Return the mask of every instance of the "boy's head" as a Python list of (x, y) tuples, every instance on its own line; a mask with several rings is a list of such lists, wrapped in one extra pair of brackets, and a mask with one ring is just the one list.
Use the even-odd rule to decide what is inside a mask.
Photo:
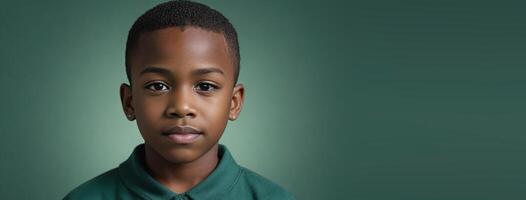
[(239, 47), (236, 30), (226, 17), (219, 12), (205, 5), (198, 3), (184, 0), (182, 1), (171, 1), (157, 5), (146, 12), (138, 18), (129, 31), (126, 46), (125, 60), (126, 72), (129, 83), (132, 81), (131, 73), (130, 58), (137, 45), (139, 39), (142, 33), (149, 32), (165, 28), (174, 27), (186, 28), (187, 27), (194, 27), (222, 34), (225, 38), (228, 45), (229, 54), (232, 58), (233, 66), (235, 70), (234, 83), (237, 83), (240, 67), (240, 58)]
[(130, 120), (137, 119), (137, 124), (146, 145), (146, 151), (154, 156), (175, 163), (185, 163), (194, 161), (217, 149), (217, 144), (229, 120), (235, 120), (241, 111), (244, 95), (244, 86), (236, 83), (239, 72), (239, 51), (236, 31), (227, 19), (220, 13), (202, 4), (186, 1), (171, 1), (159, 5), (149, 10), (137, 19), (129, 32), (126, 50), (126, 70), (130, 85), (122, 84), (120, 88), (121, 101), (124, 111)]

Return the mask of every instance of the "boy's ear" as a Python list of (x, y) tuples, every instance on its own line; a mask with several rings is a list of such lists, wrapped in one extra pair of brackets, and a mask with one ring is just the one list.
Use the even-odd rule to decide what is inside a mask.
[(123, 110), (127, 118), (131, 121), (135, 119), (135, 116), (132, 98), (132, 87), (124, 83), (122, 83), (120, 87), (120, 97)]
[(242, 84), (238, 84), (234, 87), (231, 102), (231, 103), (229, 115), (229, 120), (233, 121), (237, 119), (242, 108), (244, 100), (244, 87)]

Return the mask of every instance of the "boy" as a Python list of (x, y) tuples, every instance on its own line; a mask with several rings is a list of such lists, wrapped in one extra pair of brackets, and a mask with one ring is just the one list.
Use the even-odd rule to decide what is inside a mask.
[(126, 46), (126, 71), (130, 85), (122, 84), (120, 88), (121, 101), (125, 114), (130, 121), (136, 119), (139, 130), (145, 142), (135, 148), (130, 157), (116, 168), (104, 173), (81, 185), (69, 193), (64, 199), (294, 199), (293, 195), (275, 183), (237, 164), (226, 147), (218, 143), (228, 121), (237, 119), (243, 105), (244, 89), (243, 84), (237, 84), (240, 59), (236, 31), (227, 19), (217, 11), (198, 3), (187, 1), (170, 1), (156, 6), (140, 16), (130, 29)]

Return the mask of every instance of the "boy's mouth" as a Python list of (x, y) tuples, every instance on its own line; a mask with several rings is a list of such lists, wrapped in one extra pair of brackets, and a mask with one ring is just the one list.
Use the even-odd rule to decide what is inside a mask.
[(188, 144), (192, 143), (198, 139), (202, 136), (202, 132), (198, 129), (191, 126), (173, 126), (163, 131), (162, 134), (163, 136), (167, 136), (168, 139), (176, 143), (181, 144)]

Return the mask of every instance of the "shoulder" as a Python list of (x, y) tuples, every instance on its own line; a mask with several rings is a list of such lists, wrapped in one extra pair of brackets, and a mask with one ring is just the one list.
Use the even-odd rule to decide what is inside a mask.
[(119, 177), (118, 172), (116, 167), (99, 175), (83, 183), (74, 189), (65, 196), (63, 200), (70, 200), (93, 199), (104, 199), (108, 196), (112, 196), (111, 192), (116, 190), (115, 189), (119, 184)]
[(241, 167), (243, 180), (247, 185), (250, 189), (254, 195), (258, 197), (258, 199), (269, 199), (290, 200), (295, 200), (294, 195), (281, 186), (265, 177), (245, 167)]

